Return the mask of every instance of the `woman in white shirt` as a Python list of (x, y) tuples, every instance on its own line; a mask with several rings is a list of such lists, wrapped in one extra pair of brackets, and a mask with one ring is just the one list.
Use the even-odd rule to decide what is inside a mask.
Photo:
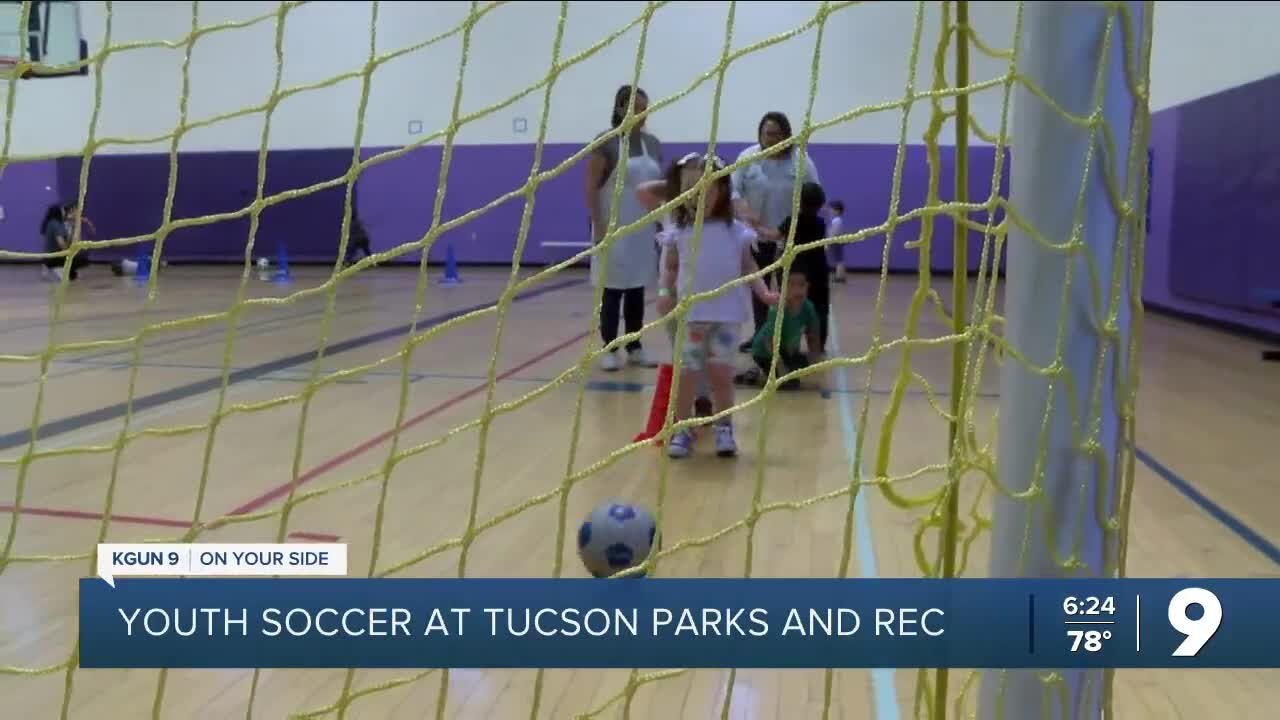
[[(732, 176), (732, 192), (737, 217), (753, 227), (760, 235), (753, 253), (758, 267), (765, 267), (776, 260), (778, 250), (776, 241), (768, 239), (772, 230), (774, 234), (791, 213), (793, 196), (799, 175), (803, 171), (802, 182), (820, 182), (817, 168), (807, 153), (801, 153), (793, 146), (778, 154), (760, 158), (735, 170)], [(759, 154), (792, 137), (792, 127), (786, 115), (775, 110), (764, 114), (758, 125), (757, 142), (738, 155), (737, 161)], [(763, 324), (769, 308), (753, 298), (754, 327), (757, 331)], [(740, 350), (749, 350), (749, 342), (743, 344)]]
[[(631, 132), (627, 158), (621, 158), (621, 135), (612, 137), (588, 156), (585, 195), (592, 225), (593, 243), (600, 244), (604, 238), (611, 212), (617, 178), (622, 175), (623, 189), (618, 199), (617, 228), (633, 224), (648, 212), (636, 201), (635, 192), (642, 183), (663, 178), (661, 144), (655, 136), (645, 131), (643, 120)], [(591, 275), (594, 285), (603, 284), (601, 316), (601, 340), (606, 345), (618, 338), (620, 319), (629, 335), (642, 329), (645, 304), (645, 288), (656, 278), (658, 256), (652, 226), (637, 228), (613, 240), (607, 253), (595, 253), (591, 260)], [(615, 93), (611, 122), (614, 131), (620, 126), (632, 101), (632, 86), (623, 86)], [(656, 367), (637, 338), (626, 345), (627, 363), (637, 366)], [(611, 351), (601, 355), (601, 368), (607, 371), (619, 370), (618, 353)], [(644, 113), (648, 106), (648, 96), (642, 89), (635, 88), (634, 114)]]

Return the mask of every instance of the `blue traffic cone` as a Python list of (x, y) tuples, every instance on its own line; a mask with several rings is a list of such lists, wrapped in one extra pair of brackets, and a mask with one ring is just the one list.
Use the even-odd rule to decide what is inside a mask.
[(446, 252), (445, 271), (439, 283), (443, 285), (457, 285), (462, 283), (458, 268), (454, 246), (451, 242), (447, 247)]
[(272, 279), (276, 282), (289, 282), (291, 278), (288, 262), (287, 251), (283, 243), (278, 246), (277, 261), (277, 268)]
[(140, 247), (138, 253), (136, 260), (137, 266), (134, 277), (135, 281), (139, 284), (146, 284), (150, 275), (151, 263), (151, 258), (150, 254), (145, 247)]

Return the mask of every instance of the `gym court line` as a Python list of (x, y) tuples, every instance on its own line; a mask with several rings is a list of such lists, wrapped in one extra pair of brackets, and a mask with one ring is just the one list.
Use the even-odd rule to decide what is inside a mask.
[[(59, 320), (59, 326), (67, 326), (98, 322), (133, 316), (138, 313), (114, 311), (110, 312)], [(0, 336), (28, 330), (44, 330), (49, 328), (49, 319), (24, 325), (0, 325)], [(189, 314), (189, 311), (179, 310), (171, 310), (167, 311), (156, 311), (156, 315), (163, 315), (179, 317)]]
[[(1280, 549), (1243, 521), (1195, 489), (1193, 485), (1157, 461), (1151, 454), (1135, 446), (1135, 456), (1156, 475), (1180, 493), (1185, 498), (1221, 524), (1230, 532), (1265, 557), (1280, 565)], [(230, 514), (246, 514), (254, 511), (366, 452), (392, 437), (398, 431), (394, 429), (379, 434), (315, 466), (294, 481), (279, 486), (233, 510)], [(546, 383), (550, 378), (515, 378), (518, 372), (590, 335), (594, 331), (587, 331), (562, 341), (556, 346), (496, 376), (497, 381), (522, 381)], [(487, 377), (475, 377), (482, 382), (464, 392), (425, 410), (407, 421), (398, 430), (414, 425), (487, 389)], [(837, 392), (843, 399), (842, 406), (847, 404), (848, 395), (864, 392), (849, 388), (840, 375), (837, 382)], [(424, 378), (436, 378), (467, 379), (466, 376), (442, 373), (423, 373)], [(647, 383), (630, 383), (623, 386), (626, 392), (640, 392), (651, 385)], [(588, 382), (588, 388), (595, 384), (602, 381)]]
[[(1221, 506), (1200, 492), (1190, 483), (1141, 448), (1136, 448), (1136, 457), (1155, 474), (1260, 554), (1280, 567), (1280, 548)], [(652, 381), (606, 380), (588, 381), (587, 390), (593, 392), (639, 393), (652, 389)], [(409, 379), (411, 384), (426, 380), (437, 379), (487, 382), (487, 376), (474, 374), (439, 372), (410, 373)], [(141, 363), (142, 367), (221, 370), (221, 366), (157, 363)], [(533, 384), (545, 384), (555, 379), (548, 377), (517, 377), (513, 374), (497, 378), (501, 382), (513, 382)], [(862, 395), (866, 390), (839, 383), (828, 391), (834, 395)], [(276, 382), (305, 382), (310, 378), (290, 378), (269, 374), (264, 374), (252, 380)], [(119, 369), (129, 368), (129, 363), (92, 363), (96, 367)], [(400, 378), (400, 372), (386, 372), (370, 371), (367, 375), (374, 377)], [(873, 388), (870, 392), (874, 395), (886, 395), (892, 393), (890, 389)], [(914, 388), (907, 391), (907, 395), (922, 396), (925, 392)], [(990, 398), (998, 397), (997, 393), (980, 393), (979, 397)], [(10, 512), (10, 507), (0, 505), (0, 512)], [(947, 392), (937, 391), (935, 397), (946, 397)], [(480, 390), (473, 388), (468, 391), (468, 398)]]
[[(1218, 522), (1260, 554), (1280, 567), (1280, 548), (1220, 505), (1197, 490), (1194, 486), (1140, 447), (1135, 449), (1137, 458), (1155, 474), (1176, 490), (1189, 501)], [(610, 380), (594, 380), (587, 383), (587, 390), (594, 392), (640, 393), (652, 389), (652, 381)], [(439, 372), (410, 373), (410, 384), (433, 379), (487, 382), (487, 376), (474, 374)], [(140, 367), (222, 370), (220, 366), (212, 365), (153, 363), (141, 363)], [(837, 383), (835, 387), (826, 389), (823, 397), (865, 394), (865, 389), (849, 387), (846, 383)], [(555, 379), (548, 377), (519, 377), (512, 375), (497, 378), (502, 382), (513, 382), (533, 384), (545, 384)], [(289, 378), (273, 372), (252, 379), (275, 382), (305, 382), (310, 378)], [(398, 371), (372, 371), (362, 374), (373, 377), (401, 378)], [(129, 363), (91, 363), (96, 366), (114, 369), (124, 369), (130, 367)], [(873, 388), (869, 391), (873, 395), (889, 395), (891, 389)], [(917, 388), (907, 389), (907, 396), (924, 396), (926, 392)], [(984, 398), (996, 398), (999, 394), (987, 392), (977, 394)], [(934, 397), (946, 397), (949, 393), (935, 390)], [(87, 361), (68, 361), (77, 363), (92, 364)]]
[[(101, 521), (104, 513), (68, 509), (23, 505), (20, 515), (84, 521)], [(191, 521), (152, 515), (141, 515), (122, 513), (112, 513), (111, 522), (132, 525), (189, 529), (193, 526)], [(101, 425), (91, 426), (63, 435), (50, 445), (54, 449), (89, 443), (119, 432), (115, 427)], [(134, 415), (134, 419), (141, 424), (192, 408), (200, 404), (199, 395), (183, 401), (162, 406)], [(288, 533), (287, 538), (318, 542), (335, 542), (341, 538), (330, 533), (295, 531)], [(236, 396), (250, 387), (247, 383), (227, 388), (227, 399)], [(14, 514), (14, 506), (0, 503), (0, 513)]]
[[(294, 366), (313, 357), (314, 353), (302, 353), (234, 372), (229, 384), (255, 379), (276, 370)], [(138, 399), (153, 399), (146, 408), (159, 406), (172, 401), (192, 398), (207, 391), (207, 382), (198, 382)], [(333, 355), (409, 332), (411, 326), (405, 325), (334, 344), (330, 349)], [(67, 426), (59, 432), (50, 433), (47, 437), (85, 429), (102, 421), (98, 416), (123, 406), (118, 404), (55, 422)], [(102, 520), (102, 513), (38, 507), (22, 507), (20, 514), (78, 520)], [(189, 529), (191, 522), (154, 516), (111, 514), (112, 522)], [(245, 503), (230, 514), (246, 514), (274, 499), (279, 494), (286, 494), (291, 487), (306, 481), (301, 477), (297, 480), (283, 485)], [(438, 404), (405, 423), (405, 428), (457, 404), (487, 387), (485, 383)], [(584, 331), (576, 337), (539, 354), (506, 371), (503, 376), (514, 375), (590, 334)], [(427, 318), (419, 325), (423, 330), (492, 305), (483, 304)], [(518, 302), (571, 286), (582, 284), (582, 280), (570, 280), (529, 291), (516, 296), (512, 302)], [(322, 474), (363, 452), (362, 445), (354, 449), (313, 469), (314, 477)], [(337, 538), (331, 534), (297, 531), (288, 535), (302, 540), (325, 541)], [(11, 505), (0, 505), (0, 511), (13, 515), (16, 509)], [(9, 433), (4, 439), (20, 434), (29, 439), (30, 433)], [(369, 448), (393, 435), (389, 431)]]
[[(297, 480), (276, 487), (244, 503), (228, 514), (233, 516), (249, 514), (275, 499), (352, 459), (392, 437), (394, 431), (386, 431), (324, 462), (299, 476)], [(408, 419), (400, 427), (400, 431), (413, 426), (477, 394), (489, 386), (485, 382), (447, 399)], [(546, 359), (588, 336), (591, 332), (582, 332), (574, 337), (564, 340), (498, 375), (497, 380), (501, 381)], [(192, 526), (189, 521), (154, 516), (119, 514), (112, 513), (111, 522), (188, 529)], [(23, 507), (21, 513), (31, 515), (73, 520), (102, 520), (102, 513), (35, 507)], [(290, 538), (319, 542), (336, 542), (340, 536), (325, 533), (295, 531), (288, 534)], [(15, 509), (9, 505), (0, 505), (0, 512), (13, 513)], [(487, 380), (487, 376), (478, 379)]]
[[(51, 437), (85, 429), (124, 414), (128, 406), (119, 404), (49, 423), (56, 428), (55, 432), (41, 433), (39, 437)], [(135, 400), (135, 407), (144, 411), (183, 399), (191, 399), (220, 386), (220, 379), (215, 378), (211, 388), (208, 381), (200, 381)], [(314, 353), (301, 353), (233, 372), (228, 384), (236, 384), (296, 366), (314, 357)], [(334, 355), (408, 333), (412, 326), (404, 325), (336, 343), (328, 351)], [(102, 520), (102, 514), (51, 508), (22, 507), (20, 514), (83, 520)], [(128, 524), (189, 528), (191, 522), (153, 516), (112, 514), (112, 520)], [(243, 504), (231, 514), (247, 514), (281, 494), (287, 494), (290, 487), (307, 481), (301, 478), (274, 489)], [(457, 404), (486, 388), (488, 384), (482, 384), (437, 405), (406, 423), (414, 424)], [(418, 327), (426, 329), (492, 305), (488, 303), (436, 315), (421, 322)], [(514, 375), (588, 335), (585, 331), (573, 339), (550, 349), (506, 371), (503, 376)], [(519, 302), (561, 289), (581, 284), (583, 280), (569, 280), (539, 288), (517, 295), (511, 302)], [(364, 451), (359, 445), (356, 449), (329, 461), (312, 471), (318, 476)], [(3, 449), (14, 449), (13, 438), (20, 436), (19, 446), (30, 441), (30, 431), (3, 435), (0, 446), (10, 443)], [(330, 534), (303, 532), (289, 535), (301, 539), (331, 538)], [(11, 505), (0, 505), (0, 512), (14, 514), (15, 508)], [(389, 431), (383, 439), (392, 435)]]
[[(212, 337), (225, 335), (226, 327), (223, 321), (211, 321), (212, 327), (195, 330), (187, 334), (156, 338), (143, 346), (143, 351), (163, 347), (172, 350), (191, 350), (201, 347)], [(313, 309), (237, 324), (236, 339), (260, 336), (272, 330), (278, 325), (322, 314), (323, 308)], [(88, 361), (133, 353), (133, 348), (114, 348), (89, 353), (82, 356), (54, 361), (58, 363), (84, 364)], [(88, 368), (78, 367), (64, 372), (52, 372), (46, 377), (46, 381), (77, 375), (89, 371)], [(343, 310), (343, 312), (362, 312), (382, 307), (383, 303), (377, 301)], [(18, 387), (37, 382), (33, 380), (0, 381), (0, 388)], [(173, 348), (177, 343), (191, 343), (185, 346)]]
[[(297, 477), (245, 502), (227, 514), (233, 516), (250, 514), (389, 440), (393, 436), (480, 393), (489, 387), (488, 378), (482, 377), (480, 382), (467, 390), (432, 406), (405, 421), (397, 428), (383, 432), (320, 463)], [(1135, 447), (1136, 456), (1157, 475), (1246, 543), (1280, 565), (1280, 551), (1261, 535), (1199, 492), (1143, 450)], [(860, 576), (868, 578), (878, 578), (871, 526), (864, 496), (860, 492), (854, 500), (856, 544)], [(894, 669), (871, 669), (874, 714), (877, 720), (892, 720), (900, 717), (900, 710), (894, 691)], [(837, 389), (840, 393), (840, 407), (845, 450), (851, 462), (855, 456), (855, 427), (848, 397), (851, 393), (844, 370), (840, 367), (835, 373)], [(555, 354), (592, 334), (590, 329), (570, 337), (497, 375), (495, 381), (509, 381), (520, 372)], [(650, 385), (644, 383), (614, 383), (614, 391), (639, 392)], [(832, 335), (833, 349), (839, 354), (838, 332)], [(547, 382), (537, 378), (519, 378), (532, 382)], [(255, 368), (247, 368), (237, 372), (251, 371)]]
[[(144, 350), (163, 347), (171, 349), (190, 350), (206, 345), (203, 341), (215, 336), (225, 336), (226, 328), (224, 321), (210, 321), (209, 325), (215, 326), (193, 330), (186, 334), (152, 339), (144, 346)], [(324, 305), (314, 308), (238, 323), (236, 333), (237, 338), (255, 337), (264, 334), (278, 325), (323, 314)], [(359, 313), (384, 308), (386, 293), (372, 289), (368, 294), (374, 298), (365, 303), (342, 309), (342, 313)], [(133, 353), (133, 348), (113, 348), (93, 352), (61, 362), (78, 362)], [(76, 368), (63, 372), (51, 373), (46, 377), (46, 381), (88, 372), (85, 368)], [(0, 388), (19, 387), (35, 382), (31, 380), (16, 380), (12, 381), (0, 381)], [(160, 316), (176, 314), (185, 317), (191, 314), (190, 310), (178, 311), (153, 311)], [(38, 325), (9, 328), (12, 330), (29, 329), (48, 326), (47, 320)], [(87, 318), (59, 321), (59, 326), (84, 322)], [(387, 290), (400, 290), (413, 285), (407, 283), (404, 287), (391, 285)], [(191, 341), (198, 341), (175, 349), (170, 346)], [(133, 315), (137, 313), (112, 313), (111, 317)], [(226, 308), (215, 308), (204, 312), (223, 312)], [(7, 331), (0, 327), (0, 335)], [(26, 353), (32, 354), (43, 349)]]
[[(171, 528), (186, 530), (192, 528), (191, 521), (157, 516), (121, 514), (113, 513), (109, 519), (112, 524), (134, 525)], [(52, 518), (66, 520), (102, 521), (103, 513), (44, 507), (23, 506), (19, 515)], [(338, 542), (342, 537), (329, 533), (302, 531), (291, 531), (286, 535), (290, 539), (317, 542)], [(14, 510), (11, 505), (0, 505), (0, 513), (13, 514)]]
[[(129, 411), (130, 403), (122, 402), (45, 423), (36, 430), (37, 438), (50, 438), (125, 416)], [(134, 413), (200, 395), (221, 388), (221, 378), (213, 377), (131, 399)], [(229, 372), (228, 385), (233, 385), (294, 368), (316, 359), (317, 351), (305, 351)], [(335, 356), (386, 340), (405, 336), (414, 328), (414, 324), (405, 324), (332, 343), (324, 351), (324, 357)], [(454, 310), (423, 319), (416, 325), (420, 332), (465, 315), (493, 307), (493, 301)], [(516, 295), (511, 302), (517, 303), (536, 298), (542, 295), (584, 283), (582, 278), (557, 282)], [(0, 435), (0, 450), (11, 450), (31, 443), (32, 430), (26, 429)]]
[[(1258, 552), (1280, 566), (1280, 548), (1220, 505), (1210, 499), (1143, 449), (1135, 448), (1136, 455), (1152, 472)], [(65, 433), (123, 415), (123, 404), (84, 413), (43, 426), (41, 435)], [(232, 371), (231, 384), (256, 379), (293, 367), (314, 358), (314, 353), (302, 353), (274, 361)], [(219, 387), (218, 378), (193, 383), (138, 399), (151, 407)], [(334, 355), (407, 332), (407, 326), (382, 331), (334, 344), (325, 355)], [(305, 483), (380, 443), (371, 440), (330, 461), (331, 466), (313, 468)], [(598, 381), (591, 388), (600, 391), (641, 392), (651, 384)], [(23, 431), (0, 436), (0, 449), (11, 449), (27, 443), (30, 432)], [(517, 295), (516, 301), (582, 283), (582, 280), (571, 280)], [(425, 411), (435, 414), (472, 396), (484, 389), (483, 383), (446, 402), (446, 406)], [(426, 327), (491, 305), (485, 304), (428, 319), (421, 326)], [(517, 369), (512, 369), (497, 378), (502, 381), (545, 383), (550, 378), (516, 378)], [(488, 380), (477, 376), (456, 375), (445, 373), (421, 373), (423, 378)], [(289, 488), (287, 483), (267, 499), (255, 498), (255, 508), (287, 493)], [(840, 387), (836, 393), (856, 394), (864, 391)], [(591, 333), (585, 332), (566, 342), (566, 346)], [(414, 423), (427, 419), (422, 414)], [(393, 433), (389, 431), (383, 435), (390, 437)]]
[[(872, 529), (866, 496), (862, 488), (857, 490), (853, 499), (853, 520), (858, 570), (861, 577), (875, 579), (879, 577)], [(873, 710), (877, 720), (897, 720), (902, 716), (895, 689), (895, 669), (891, 668), (870, 668)], [(833, 372), (836, 388), (844, 393), (839, 398), (842, 439), (847, 461), (852, 466), (859, 458), (856, 442), (856, 426), (850, 402), (846, 367), (836, 367)], [(834, 303), (829, 311), (831, 325), (838, 329), (830, 334), (831, 347), (836, 356), (841, 356), (838, 325)]]
[[(137, 363), (83, 360), (66, 360), (60, 362), (71, 365), (84, 366), (116, 372), (128, 370), (133, 367), (175, 370), (207, 370), (221, 373), (224, 366), (208, 364), (157, 362), (141, 362)], [(311, 381), (311, 370), (298, 368), (254, 378), (254, 381), (307, 383)], [(349, 385), (358, 385), (369, 384), (370, 379), (393, 378), (399, 379), (403, 374), (399, 371), (371, 370), (359, 374), (359, 376), (328, 381), (336, 384)], [(420, 373), (409, 373), (408, 378), (411, 384), (426, 379), (427, 375)], [(229, 370), (234, 371), (244, 368), (232, 365)], [(328, 373), (322, 370), (321, 375)]]
[[(293, 491), (377, 446), (406, 429), (422, 422), (488, 389), (490, 385), (486, 376), (483, 381), (456, 395), (432, 406), (403, 422), (397, 427), (374, 436), (359, 444), (322, 462), (290, 481), (275, 487), (232, 510), (228, 515), (241, 515), (248, 514), (281, 497), (286, 497)], [(593, 329), (580, 332), (563, 340), (501, 373), (495, 375), (494, 384), (508, 379), (595, 333)], [(565, 284), (571, 285), (583, 282), (579, 279)], [(651, 302), (644, 303), (647, 308)]]
[[(653, 381), (617, 380), (594, 380), (587, 383), (587, 390), (597, 392), (639, 393), (654, 388)], [(442, 380), (487, 381), (487, 375), (459, 373), (422, 371), (409, 373), (409, 384), (431, 379)], [(213, 364), (154, 362), (143, 361), (135, 364), (140, 368), (222, 371), (222, 366)], [(130, 362), (99, 362), (87, 360), (72, 359), (61, 362), (76, 365), (85, 365), (116, 371), (124, 371), (136, 365)], [(264, 376), (256, 379), (274, 382), (307, 382), (310, 378), (310, 371), (299, 371), (299, 377), (289, 377), (281, 375)], [(503, 382), (546, 384), (556, 379), (551, 377), (514, 377), (502, 378)], [(821, 393), (825, 399), (833, 394), (861, 395), (867, 392), (861, 388), (826, 388)], [(398, 371), (381, 371), (374, 370), (361, 373), (359, 377), (398, 379), (403, 375)], [(923, 396), (927, 394), (924, 390), (912, 387), (904, 391), (907, 396)], [(870, 395), (889, 395), (893, 390), (882, 388), (871, 388)], [(998, 392), (983, 392), (976, 395), (985, 399), (998, 398)], [(356, 377), (339, 382), (339, 384), (365, 384)], [(950, 393), (935, 389), (934, 397), (948, 397)], [(233, 366), (232, 371), (243, 369)], [(798, 394), (784, 391), (786, 395)]]

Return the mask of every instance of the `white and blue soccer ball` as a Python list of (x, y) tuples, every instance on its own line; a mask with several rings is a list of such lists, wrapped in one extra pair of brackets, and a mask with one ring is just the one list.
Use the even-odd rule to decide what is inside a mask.
[(612, 500), (594, 508), (580, 527), (578, 533), (578, 551), (583, 564), (591, 575), (597, 578), (604, 578), (642, 564), (659, 542), (655, 519), (649, 511), (637, 505)]

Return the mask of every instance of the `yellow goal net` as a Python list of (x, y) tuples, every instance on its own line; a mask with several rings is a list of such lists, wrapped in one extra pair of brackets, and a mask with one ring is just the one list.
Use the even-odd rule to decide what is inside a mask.
[[(76, 592), (59, 566), (78, 577), (94, 573), (94, 544), (115, 536), (131, 452), (176, 437), (197, 446), (164, 470), (191, 513), (146, 539), (198, 542), (237, 526), (269, 526), (273, 541), (293, 539), (309, 506), (355, 488), (374, 488), (377, 508), (366, 531), (369, 576), (472, 576), (488, 537), (535, 511), (554, 561), (527, 574), (573, 575), (571, 494), (620, 464), (646, 457), (666, 545), (645, 564), (650, 573), (723, 542), (745, 547), (740, 572), (759, 575), (757, 528), (774, 521), (809, 528), (820, 508), (839, 508), (823, 529), (839, 552), (820, 572), (798, 557), (796, 574), (856, 579), (871, 503), (904, 561), (881, 572), (925, 577), (1123, 575), (1125, 568), (1145, 220), (1151, 3), (973, 3), (962, 1), (909, 3), (813, 2), (812, 14), (748, 42), (734, 40), (742, 16), (769, 12), (756, 3), (632, 2), (584, 48), (565, 48), (565, 28), (584, 3), (532, 2), (555, 30), (539, 80), (513, 95), (463, 103), (480, 66), (504, 63), (473, 50), (491, 19), (525, 3), (459, 2), (461, 21), (450, 27), (407, 27), (378, 38), (389, 3), (368, 2), (371, 27), (343, 27), (345, 37), (364, 48), (365, 62), (298, 85), (283, 82), (284, 69), (319, 60), (287, 55), (290, 16), (364, 3), (263, 3), (270, 11), (231, 22), (207, 23), (208, 3), (178, 3), (191, 11), (177, 38), (118, 40), (121, 2), (94, 3), (103, 36), (90, 38), (87, 78), (42, 81), (40, 64), (22, 56), (3, 87), (5, 116), (0, 173), (65, 154), (22, 147), (22, 105), (45, 100), (44, 82), (89, 82), (96, 91), (84, 114), (78, 199), (92, 197), (90, 165), (119, 147), (160, 147), (172, 170), (163, 215), (148, 233), (112, 238), (75, 221), (69, 248), (49, 253), (0, 242), (0, 260), (70, 263), (80, 253), (145, 253), (151, 268), (129, 333), (98, 333), (66, 308), (78, 291), (65, 273), (51, 288), (37, 347), (0, 352), (1, 379), (23, 388), (22, 405), (3, 402), (13, 438), (0, 462), (0, 603), (5, 612)], [(604, 349), (593, 343), (514, 397), (504, 390), (498, 347), (520, 333), (518, 300), (579, 271), (581, 263), (626, 232), (661, 219), (667, 207), (627, 227), (613, 221), (602, 243), (530, 270), (513, 259), (483, 306), (448, 306), (444, 322), (424, 323), (424, 308), (440, 300), (426, 259), (439, 257), (440, 240), (514, 201), (524, 206), (509, 228), (517, 260), (527, 254), (540, 193), (615, 136), (626, 154), (630, 129), (698, 92), (711, 99), (699, 149), (713, 153), (727, 144), (721, 103), (734, 74), (755, 55), (787, 44), (803, 46), (810, 65), (786, 68), (795, 85), (807, 88), (807, 105), (792, 111), (794, 135), (774, 150), (805, 149), (833, 127), (883, 118), (898, 131), (888, 205), (873, 212), (879, 219), (823, 241), (835, 247), (883, 246), (877, 273), (856, 275), (860, 307), (837, 304), (834, 313), (857, 315), (859, 340), (839, 339), (821, 363), (767, 383), (733, 410), (757, 418), (741, 445), (764, 458), (782, 381), (818, 379), (841, 402), (850, 455), (838, 459), (840, 482), (803, 496), (777, 499), (769, 484), (790, 471), (776, 461), (751, 466), (745, 513), (703, 533), (664, 526), (678, 469), (625, 428), (601, 458), (585, 463), (579, 437), (611, 423), (589, 399), (590, 369)], [(943, 670), (820, 672), (796, 684), (728, 670), (701, 681), (684, 669), (646, 669), (549, 681), (552, 671), (533, 671), (505, 704), (476, 710), (467, 699), (499, 682), (474, 671), (330, 672), (297, 693), (265, 671), (244, 671), (231, 701), (184, 711), (178, 685), (232, 683), (223, 672), (118, 672), (130, 696), (111, 695), (105, 671), (79, 670), (72, 602), (25, 638), (13, 618), (0, 625), (0, 692), (17, 717), (509, 717), (1054, 718), (1099, 717), (1113, 708), (1111, 673)], [(262, 218), (274, 208), (334, 188), (346, 194), (337, 258), (347, 255), (357, 183), (373, 168), (428, 146), (441, 147), (437, 190), (416, 198), (430, 219), (427, 230), (357, 261), (306, 271), (315, 283), (263, 295), (254, 262), (275, 249), (257, 243)], [(556, 105), (600, 104), (559, 90), (577, 66), (640, 35), (620, 81), (645, 85), (651, 26), (696, 12), (699, 38), (719, 55), (687, 86), (651, 99), (642, 114), (632, 104), (620, 126), (551, 162), (549, 120)], [(272, 194), (266, 185), (272, 118), (294, 98), (342, 83), (358, 86), (350, 169), (325, 183)], [(307, 438), (321, 391), (379, 373), (392, 376), (397, 390), (377, 406), (388, 447), (376, 468), (305, 487), (298, 480), (318, 451)], [(263, 118), (258, 186), (240, 207), (203, 218), (172, 215), (184, 139), (251, 116)], [(389, 553), (396, 467), (444, 452), (462, 435), (475, 438), (474, 470), (452, 479), (470, 495), (458, 535)], [(567, 465), (497, 511), (482, 511), (481, 479), (510, 430), (502, 418), (553, 393), (569, 393)], [(538, 108), (528, 121), (531, 164), (524, 183), (452, 216), (444, 209), (451, 162), (469, 127), (488, 122), (519, 102)], [(887, 14), (910, 23), (911, 43), (884, 63), (906, 63), (906, 85), (880, 102), (834, 109), (819, 81), (821, 59), (855, 24)], [(159, 135), (114, 136), (97, 127), (105, 77), (124, 55), (152, 50), (183, 54), (177, 124)], [(363, 154), (373, 80), (412, 53), (432, 52), (445, 42), (460, 49), (449, 77), (423, 78), (444, 118), (397, 149)], [(210, 116), (188, 107), (197, 52), (223, 35), (261, 24), (277, 35), (268, 96), (261, 104)], [(234, 368), (246, 316), (304, 306), (317, 310), (314, 336), (291, 389), (268, 399), (236, 401), (233, 388), (248, 376)], [(424, 437), (401, 431), (415, 415), (414, 363), (469, 325), (493, 341), (470, 357), (483, 379), (473, 416)], [(219, 349), (197, 418), (158, 425), (138, 422), (151, 342), (220, 327)], [(217, 490), (218, 434), (232, 419), (261, 413), (278, 418), (276, 466), (290, 481), (272, 500), (220, 515), (203, 501)], [(345, 331), (338, 300), (349, 287), (396, 261), (410, 261), (404, 312), (413, 318), (388, 352), (348, 362), (325, 354)], [(235, 220), (247, 221), (242, 266), (197, 303), (166, 278), (165, 247), (174, 233)], [(60, 410), (52, 400), (64, 361), (109, 350), (117, 371), (100, 381), (124, 392), (121, 411), (95, 440), (60, 432)], [(70, 549), (39, 527), (53, 467), (88, 456), (106, 458), (92, 477), (90, 527)], [(995, 155), (990, 183), (969, 176), (975, 147)], [(971, 18), (975, 12), (1001, 15), (1008, 34), (985, 36)], [(928, 178), (923, 202), (913, 202), (901, 187), (913, 167)], [(798, 253), (792, 237), (763, 274), (788, 270)], [(690, 305), (733, 288), (682, 298), (673, 319), (683, 326)], [(705, 176), (690, 194), (754, 161), (746, 158)], [(596, 327), (599, 289), (581, 319), (582, 330)], [(578, 704), (566, 686), (605, 686)], [(914, 258), (907, 274), (892, 272), (891, 254)], [(712, 701), (639, 701), (665, 692)], [(669, 408), (663, 434), (707, 419), (676, 422)], [(843, 82), (854, 84), (876, 68), (849, 68)], [(19, 28), (44, 4), (22, 2)], [(936, 270), (939, 247), (946, 247), (952, 270)], [(720, 7), (723, 25), (705, 24), (710, 5)], [(972, 109), (977, 97), (996, 111), (982, 117)], [(642, 332), (660, 331), (669, 319), (653, 317)]]

